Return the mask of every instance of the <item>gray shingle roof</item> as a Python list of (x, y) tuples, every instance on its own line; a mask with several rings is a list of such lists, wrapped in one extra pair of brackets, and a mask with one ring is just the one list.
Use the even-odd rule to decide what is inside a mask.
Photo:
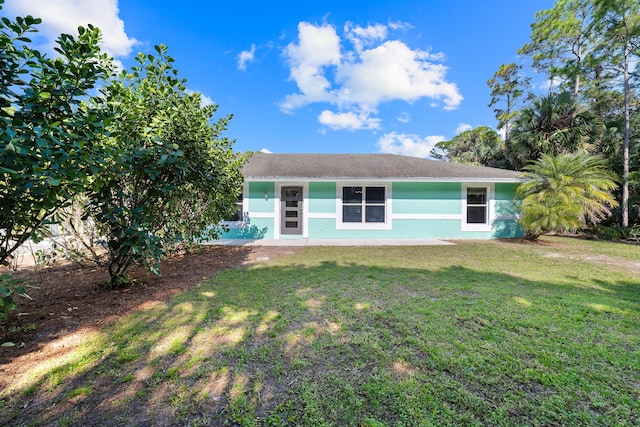
[(393, 178), (406, 179), (410, 178), (427, 179), (482, 179), (490, 181), (517, 181), (518, 172), (494, 168), (423, 159), (405, 156), (389, 154), (275, 154), (255, 153), (243, 167), (243, 173), (246, 179), (250, 180), (261, 179), (280, 179), (305, 178), (328, 179), (334, 178), (343, 179), (370, 179)]

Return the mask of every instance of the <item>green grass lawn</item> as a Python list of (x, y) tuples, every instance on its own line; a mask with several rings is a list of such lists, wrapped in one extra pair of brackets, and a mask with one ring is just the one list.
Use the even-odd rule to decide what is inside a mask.
[[(0, 394), (4, 423), (76, 425), (90, 420), (107, 425), (165, 424), (170, 425), (360, 426), (451, 425), (638, 425), (640, 421), (640, 246), (556, 238), (544, 238), (540, 244), (505, 242), (457, 242), (455, 246), (334, 248), (305, 247), (293, 255), (223, 272), (168, 304), (157, 302), (94, 334), (72, 352), (43, 366)], [(19, 419), (23, 406), (44, 400), (49, 403), (31, 419)]]

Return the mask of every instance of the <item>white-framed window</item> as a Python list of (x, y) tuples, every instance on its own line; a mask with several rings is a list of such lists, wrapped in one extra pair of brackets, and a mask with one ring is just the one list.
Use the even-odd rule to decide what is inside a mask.
[(385, 185), (380, 185), (373, 184), (369, 185), (338, 185), (339, 199), (338, 217), (337, 220), (338, 228), (345, 229), (387, 229), (390, 225), (390, 221), (388, 217), (389, 197), (390, 197), (388, 189)]
[(235, 203), (236, 209), (233, 216), (229, 221), (243, 221), (244, 217), (243, 204), (243, 197), (242, 193), (241, 193)]
[(493, 223), (492, 214), (493, 186), (486, 184), (465, 184), (462, 191), (463, 195), (462, 204), (463, 213), (462, 218), (462, 229), (468, 231), (490, 231)]
[(244, 207), (244, 202), (243, 195), (241, 192), (235, 203), (236, 208), (233, 215), (229, 218), (222, 221), (222, 224), (228, 227), (233, 228), (237, 228), (242, 227), (245, 222), (246, 218)]

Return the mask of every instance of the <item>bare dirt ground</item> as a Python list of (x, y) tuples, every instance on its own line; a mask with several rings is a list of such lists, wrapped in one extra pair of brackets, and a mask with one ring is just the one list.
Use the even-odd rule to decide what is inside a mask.
[[(183, 255), (177, 255), (163, 261), (161, 268), (162, 276), (156, 276), (137, 266), (131, 269), (130, 274), (135, 280), (132, 285), (119, 290), (108, 290), (103, 285), (109, 277), (105, 267), (80, 268), (70, 265), (64, 265), (48, 268), (27, 267), (13, 274), (15, 278), (25, 278), (27, 283), (38, 287), (27, 291), (33, 300), (19, 298), (19, 309), (10, 313), (7, 319), (0, 323), (0, 343), (13, 342), (16, 346), (0, 348), (0, 387), (4, 387), (17, 372), (24, 372), (24, 356), (34, 362), (48, 358), (47, 344), (64, 336), (91, 329), (115, 321), (122, 316), (151, 301), (162, 301), (189, 289), (220, 270), (248, 264), (265, 259), (271, 259), (293, 253), (298, 248), (280, 247), (259, 247), (205, 246), (201, 250)], [(21, 364), (11, 362), (20, 358)]]

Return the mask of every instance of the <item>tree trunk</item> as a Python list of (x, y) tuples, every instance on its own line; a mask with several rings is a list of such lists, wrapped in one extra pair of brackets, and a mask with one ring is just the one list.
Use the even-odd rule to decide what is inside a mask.
[(111, 252), (110, 255), (111, 260), (109, 264), (108, 269), (110, 277), (110, 282), (108, 287), (112, 289), (116, 289), (129, 282), (129, 279), (125, 275), (126, 271), (133, 261), (132, 257), (128, 255), (116, 254), (115, 257), (113, 252)]
[(628, 210), (629, 194), (628, 178), (629, 174), (629, 151), (630, 129), (630, 118), (629, 105), (630, 101), (629, 74), (629, 47), (627, 43), (624, 50), (624, 127), (623, 150), (623, 163), (622, 186), (622, 227), (627, 228), (629, 224), (629, 214)]
[(574, 92), (574, 102), (578, 103), (578, 99), (580, 84), (580, 74), (582, 66), (581, 61), (582, 63), (582, 34), (581, 32), (576, 43), (577, 46), (574, 52), (578, 66), (577, 64), (577, 69), (575, 73)]

